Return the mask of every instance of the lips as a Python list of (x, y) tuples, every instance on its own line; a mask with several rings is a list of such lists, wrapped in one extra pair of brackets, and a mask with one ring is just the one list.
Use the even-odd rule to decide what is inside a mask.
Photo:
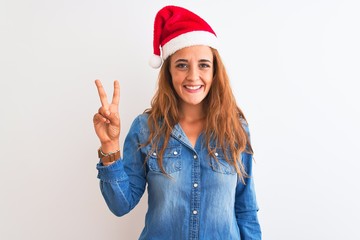
[(203, 85), (184, 85), (184, 87), (188, 90), (193, 91), (200, 90), (198, 89), (202, 88)]

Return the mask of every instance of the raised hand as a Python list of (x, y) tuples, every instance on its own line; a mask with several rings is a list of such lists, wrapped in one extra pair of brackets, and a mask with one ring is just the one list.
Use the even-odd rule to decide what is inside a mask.
[(102, 106), (99, 108), (98, 113), (94, 114), (93, 120), (95, 131), (101, 143), (103, 153), (104, 152), (112, 152), (119, 149), (119, 139), (121, 126), (120, 122), (120, 118), (118, 109), (120, 96), (120, 88), (119, 83), (116, 79), (114, 82), (114, 90), (112, 100), (110, 104), (108, 102), (106, 93), (104, 89), (100, 80), (95, 80), (96, 85)]

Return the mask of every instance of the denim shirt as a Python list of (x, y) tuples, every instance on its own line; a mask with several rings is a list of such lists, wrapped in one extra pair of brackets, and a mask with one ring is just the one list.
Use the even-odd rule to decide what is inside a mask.
[[(145, 226), (139, 238), (147, 240), (255, 240), (261, 239), (261, 232), (257, 214), (258, 208), (255, 195), (254, 182), (252, 175), (252, 155), (244, 152), (242, 154), (242, 160), (249, 178), (245, 178), (245, 185), (240, 181), (234, 167), (227, 163), (221, 150), (216, 150), (217, 161), (209, 155), (208, 150), (203, 146), (204, 136), (200, 134), (194, 148), (191, 144), (179, 124), (175, 125), (163, 157), (163, 166), (168, 176), (162, 173), (157, 162), (157, 153), (151, 151), (151, 146), (140, 147), (140, 143), (145, 143), (149, 135), (146, 114), (142, 114), (135, 119), (124, 142), (123, 158), (108, 166), (104, 166), (99, 162), (97, 166), (101, 192), (110, 210), (117, 216), (123, 216), (133, 209), (138, 203), (144, 192), (147, 184), (148, 198), (148, 209), (145, 219)], [(248, 132), (248, 127), (244, 124), (245, 128)], [(144, 165), (147, 156), (149, 157)]]

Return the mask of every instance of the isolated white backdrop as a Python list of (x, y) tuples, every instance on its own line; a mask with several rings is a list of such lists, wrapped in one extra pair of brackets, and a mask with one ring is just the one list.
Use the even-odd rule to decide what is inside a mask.
[(152, 28), (154, 15), (163, 5), (174, 4), (189, 8), (203, 17), (213, 26), (223, 45), (221, 53), (228, 70), (237, 99), (249, 121), (256, 161), (254, 166), (256, 189), (260, 208), (259, 215), (265, 240), (277, 240), (360, 239), (359, 226), (360, 218), (359, 173), (360, 163), (359, 144), (360, 126), (359, 94), (360, 38), (359, 28), (360, 18), (358, 1), (338, 0), (310, 0), (288, 1), (284, 0), (222, 1), (119, 1), (110, 0), (15, 1), (6, 0), (0, 2), (0, 88), (1, 120), (0, 126), (1, 154), (0, 181), (1, 187), (0, 210), (0, 238), (6, 240), (35, 239), (39, 240), (88, 239), (131, 240), (137, 238), (143, 226), (146, 203), (146, 194), (135, 210), (122, 218), (112, 216), (101, 196), (96, 175), (97, 150), (99, 143), (93, 130), (92, 117), (100, 105), (94, 83), (94, 79), (101, 79), (107, 90), (111, 92), (113, 79), (119, 79), (121, 86), (121, 96), (122, 142), (133, 119), (148, 107), (156, 85), (157, 70), (148, 67), (148, 60), (152, 52)]

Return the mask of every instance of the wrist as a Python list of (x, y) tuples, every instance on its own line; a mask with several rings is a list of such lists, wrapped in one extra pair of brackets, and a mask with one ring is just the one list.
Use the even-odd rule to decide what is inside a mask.
[(106, 166), (111, 164), (120, 159), (121, 155), (120, 154), (120, 149), (117, 150), (113, 152), (104, 153), (102, 150), (102, 148), (101, 146), (98, 150), (98, 156), (101, 160), (102, 164)]
[(120, 142), (117, 141), (113, 142), (101, 143), (101, 148), (102, 152), (106, 154), (111, 152), (115, 152), (119, 150), (120, 149), (119, 144), (119, 143)]
[(107, 162), (105, 162), (101, 161), (101, 162), (103, 166), (107, 166), (111, 165), (117, 161)]

